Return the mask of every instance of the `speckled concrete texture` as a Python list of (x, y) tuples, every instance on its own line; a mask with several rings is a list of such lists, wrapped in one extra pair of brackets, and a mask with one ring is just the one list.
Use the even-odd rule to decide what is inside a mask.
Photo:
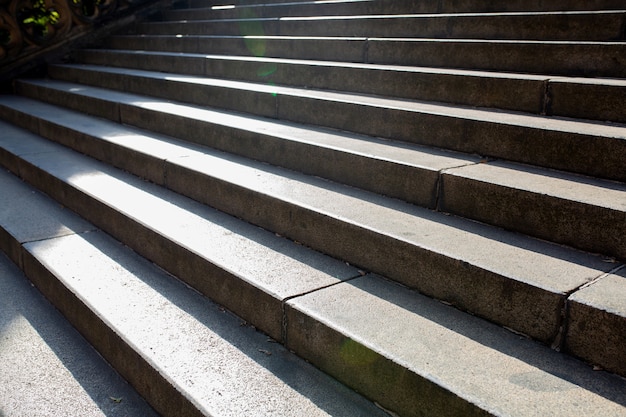
[[(36, 281), (59, 280), (58, 284), (70, 292), (51, 290), (61, 310), (66, 310), (79, 325), (90, 327), (90, 336), (108, 359), (118, 367), (159, 412), (169, 416), (253, 416), (385, 416), (379, 408), (295, 356), (282, 346), (190, 288), (102, 233), (94, 232), (26, 244), (33, 262), (43, 265), (48, 272)], [(35, 266), (25, 268), (34, 275)], [(87, 310), (77, 306), (89, 306)]]
[(626, 271), (626, 267), (622, 267), (583, 288), (572, 295), (568, 301), (569, 309), (568, 329), (565, 342), (566, 348), (571, 352), (599, 366), (622, 375), (626, 375), (626, 364), (622, 357), (626, 344)]
[(366, 276), (289, 301), (287, 311), (288, 347), (340, 380), (351, 380), (357, 389), (402, 416), (478, 416), (487, 415), (510, 416), (626, 416), (626, 381), (611, 374), (595, 371), (589, 366), (541, 345), (375, 276)]
[(55, 417), (64, 416), (99, 417), (122, 417), (133, 416), (158, 417), (157, 413), (124, 381), (46, 299), (32, 286), (18, 269), (4, 255), (0, 253), (0, 417)]

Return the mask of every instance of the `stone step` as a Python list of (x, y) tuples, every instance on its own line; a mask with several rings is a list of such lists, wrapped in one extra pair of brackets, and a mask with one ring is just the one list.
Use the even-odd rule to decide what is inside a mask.
[(151, 22), (135, 25), (134, 32), (150, 35), (208, 35), (251, 36), (297, 36), (418, 38), (485, 39), (585, 41), (613, 41), (624, 40), (624, 27), (626, 23), (626, 11), (572, 11), (570, 12), (542, 12), (439, 14), (428, 14), (324, 16), (198, 20), (186, 20), (171, 22)]
[(312, 1), (256, 2), (223, 2), (223, 6), (216, 2), (208, 3), (204, 0), (188, 0), (179, 4), (177, 9), (170, 10), (163, 14), (163, 18), (169, 20), (193, 20), (197, 19), (296, 16), (329, 15), (374, 14), (446, 13), (479, 12), (552, 11), (583, 10), (619, 10), (624, 8), (624, 3), (620, 0), (595, 0), (589, 1), (555, 0), (548, 2), (541, 0), (520, 0), (498, 1), (471, 0), (457, 1), (429, 0), (342, 0), (318, 2)]
[[(626, 128), (622, 125), (543, 117), (517, 113), (455, 106), (435, 103), (390, 99), (363, 95), (258, 85), (256, 90), (220, 87), (234, 83), (222, 80), (212, 80), (212, 84), (169, 81), (166, 88), (161, 84), (155, 84), (162, 92), (153, 94), (166, 95), (168, 100), (191, 100), (198, 105), (233, 109), (293, 122), (326, 127), (361, 134), (513, 161), (618, 181), (626, 181), (623, 163), (626, 157)], [(204, 124), (204, 120), (192, 121), (205, 116), (192, 116), (182, 103), (180, 108), (171, 103), (169, 111), (160, 105), (164, 100), (142, 96), (138, 98), (121, 92), (54, 80), (23, 80), (16, 85), (22, 94), (114, 120), (123, 117), (126, 123), (191, 140), (206, 140), (206, 131), (194, 129), (198, 123)], [(119, 107), (129, 110), (128, 114), (120, 116)], [(165, 73), (157, 76), (157, 81), (169, 78)], [(154, 102), (151, 110), (143, 103)], [(191, 119), (187, 124), (181, 123), (184, 119)], [(219, 117), (213, 116), (212, 120), (219, 122)], [(160, 117), (154, 117), (155, 112), (160, 112)], [(168, 113), (170, 121), (164, 123)], [(117, 80), (126, 80), (124, 75)]]
[[(18, 268), (0, 251), (0, 334), (0, 414), (4, 417), (41, 417), (46, 416), (123, 417), (132, 415), (150, 417), (158, 417), (157, 413), (112, 369), (58, 311), (31, 286)], [(16, 204), (15, 200), (7, 202), (6, 196), (17, 197), (23, 203), (28, 201), (40, 206), (42, 216), (50, 210), (59, 212), (57, 205), (48, 203), (32, 189), (22, 184), (17, 184), (21, 191), (13, 194), (14, 181), (5, 178), (9, 176), (3, 169), (0, 174), (2, 207), (0, 235), (6, 226), (14, 230), (16, 221), (27, 219), (23, 212), (8, 220), (9, 205)], [(36, 236), (41, 230), (31, 230)]]
[[(354, 64), (326, 61), (309, 61), (272, 58), (242, 57), (122, 50), (88, 49), (74, 53), (74, 59), (83, 64), (82, 69), (89, 69), (88, 65), (119, 67), (125, 71), (132, 69), (201, 76), (276, 85), (333, 90), (481, 107), (489, 107), (540, 114), (626, 123), (626, 109), (621, 104), (626, 93), (626, 80), (593, 78), (554, 77), (535, 75), (403, 66), (367, 64)], [(61, 74), (65, 74), (64, 70), (80, 71), (74, 67), (62, 66)], [(585, 106), (577, 105), (584, 100)], [(115, 71), (107, 67), (104, 71)]]
[[(3, 171), (0, 175), (3, 190), (0, 229), (10, 237), (10, 251), (19, 253), (19, 260), (28, 277), (55, 305), (153, 406), (162, 416), (229, 416), (233, 415), (296, 416), (383, 416), (387, 413), (305, 362), (276, 342), (174, 278), (107, 235)], [(85, 379), (89, 393), (103, 408), (94, 412), (87, 407), (69, 408), (87, 395), (60, 381), (45, 388), (49, 404), (33, 402), (43, 393), (36, 393), (14, 409), (3, 410), (6, 416), (27, 416), (51, 415), (55, 407), (60, 408), (58, 415), (157, 416), (143, 401), (139, 402), (126, 384), (117, 382), (95, 353), (87, 355), (78, 351), (76, 356), (61, 358), (71, 366), (76, 376)], [(43, 330), (43, 334), (59, 352), (77, 338), (60, 340), (64, 333), (49, 334), (60, 326), (66, 335), (70, 331), (56, 323), (54, 314), (35, 316), (37, 306), (24, 303), (16, 311), (24, 319), (13, 318), (2, 342), (19, 343), (18, 330), (29, 331), (27, 319)], [(301, 272), (302, 282), (315, 279), (301, 268), (283, 279), (283, 285), (295, 288), (294, 278)], [(58, 359), (35, 354), (33, 364), (55, 365)], [(38, 346), (33, 344), (15, 352), (2, 349), (2, 355), (17, 355)], [(11, 406), (30, 391), (26, 390), (1, 406)], [(256, 273), (267, 271), (266, 260), (259, 258)], [(241, 247), (251, 249), (256, 243), (242, 243), (251, 238), (240, 235)], [(280, 266), (280, 257), (271, 257), (276, 267), (291, 268), (289, 261)], [(232, 219), (214, 228), (236, 226), (237, 222)], [(125, 186), (114, 181), (107, 185), (118, 191)], [(234, 238), (225, 237), (212, 243), (216, 247)], [(17, 390), (14, 375), (7, 387)], [(20, 294), (11, 294), (10, 308)], [(231, 259), (232, 267), (241, 269), (241, 264)], [(101, 365), (88, 367), (97, 357)], [(4, 288), (6, 278), (3, 272), (0, 282)], [(258, 314), (265, 312), (257, 302)], [(97, 176), (96, 166), (89, 175)], [(302, 263), (315, 260), (308, 256)], [(349, 269), (342, 265), (336, 271)], [(2, 314), (13, 312), (2, 308)], [(41, 407), (46, 413), (36, 413)]]
[[(301, 139), (293, 144), (300, 149), (285, 149), (284, 141), (275, 136), (271, 141), (280, 145), (250, 145), (239, 140), (235, 146), (217, 145), (220, 149), (374, 191), (431, 208), (436, 208), (541, 238), (587, 250), (626, 259), (626, 243), (622, 239), (626, 224), (626, 185), (587, 178), (582, 178), (503, 163), (464, 167), (478, 162), (477, 158), (435, 154), (421, 149), (411, 152), (404, 147), (398, 148), (392, 144), (382, 144), (376, 149), (370, 138), (354, 138), (344, 146), (342, 151), (351, 155), (351, 160), (335, 156), (329, 157), (329, 144), (338, 155), (341, 138), (337, 135), (327, 136), (321, 151), (311, 139), (305, 146), (303, 139), (311, 136), (311, 132), (301, 128), (298, 135)], [(279, 105), (235, 92), (217, 93), (211, 90), (205, 91), (191, 80), (188, 89), (176, 83), (170, 87), (157, 81), (174, 80), (175, 76), (141, 72), (137, 73), (113, 69), (114, 78), (106, 77), (109, 73), (99, 67), (76, 72), (73, 66), (51, 67), (51, 75), (63, 78), (138, 93), (149, 94), (157, 90), (164, 98), (191, 101), (201, 105), (222, 106), (234, 103), (235, 109), (267, 115), (264, 110), (271, 109), (270, 117)], [(232, 142), (229, 137), (242, 137), (233, 131), (240, 125), (250, 124), (242, 117), (237, 123), (231, 123), (231, 132), (220, 132), (221, 142)], [(188, 139), (185, 135), (153, 125), (143, 125), (142, 127)], [(394, 155), (397, 163), (393, 164), (389, 158), (378, 171), (383, 155)], [(285, 127), (266, 125), (265, 135)], [(255, 103), (255, 109), (241, 108), (240, 103)], [(309, 158), (313, 166), (305, 168), (301, 160)], [(284, 149), (285, 156), (279, 155), (276, 147)], [(182, 108), (174, 117), (187, 113)], [(280, 90), (272, 89), (277, 96), (284, 93)], [(264, 88), (257, 93), (268, 97)], [(319, 109), (311, 109), (311, 113), (321, 113)], [(378, 156), (374, 161), (366, 154)], [(450, 196), (443, 195), (442, 190), (450, 192)], [(203, 144), (209, 143), (204, 133)], [(414, 182), (409, 183), (405, 178), (413, 178)], [(468, 200), (468, 192), (475, 197)], [(151, 84), (145, 77), (157, 82)], [(441, 172), (441, 189), (438, 185)], [(279, 115), (282, 120), (290, 117)], [(249, 86), (237, 85), (242, 89)], [(291, 107), (302, 106), (295, 103)]]
[(226, 36), (194, 35), (119, 35), (107, 39), (106, 46), (114, 49), (221, 55), (247, 56), (393, 65), (419, 66), (551, 75), (626, 78), (626, 42), (591, 42), (488, 40), (451, 39), (335, 37)]
[[(93, 119), (79, 119), (74, 122), (85, 128), (78, 132), (68, 128), (56, 128), (55, 138), (84, 152), (223, 211), (357, 266), (380, 274), (549, 344), (561, 345), (564, 308), (569, 295), (583, 285), (600, 278), (619, 265), (615, 261), (573, 250), (477, 223), (427, 210), (348, 187), (202, 148), (196, 149), (185, 143)], [(162, 222), (185, 221), (182, 214), (155, 209), (151, 219), (143, 219), (146, 206), (155, 207), (153, 202), (131, 201), (121, 192), (114, 194), (119, 202), (112, 201), (106, 186), (98, 186), (104, 194), (92, 196), (107, 205), (86, 201), (84, 195), (95, 193), (72, 180), (78, 168), (69, 163), (53, 163), (60, 169), (70, 169), (72, 173), (42, 174), (40, 170), (53, 169), (39, 145), (21, 138), (5, 141), (6, 165), (14, 170), (22, 169), (29, 180), (44, 186), (49, 175), (56, 175), (54, 195), (65, 205), (79, 211), (92, 213), (90, 220), (174, 274), (197, 286), (198, 277), (184, 278), (190, 272), (176, 260), (185, 254), (167, 246), (181, 241), (187, 248), (193, 246), (193, 238), (178, 233), (176, 242), (163, 243), (165, 232), (148, 232), (159, 236), (156, 244), (145, 245), (151, 238), (141, 238), (145, 228), (160, 229)], [(278, 339), (280, 331), (238, 312), (243, 317)], [(34, 154), (20, 156), (30, 162), (14, 162), (21, 146), (28, 146)], [(55, 129), (42, 120), (39, 125), (44, 136)], [(236, 311), (229, 303), (238, 302), (225, 295), (219, 302)], [(51, 113), (60, 118), (61, 112), (51, 109)], [(127, 218), (138, 219), (139, 225), (129, 222)], [(617, 335), (624, 334), (618, 327), (613, 329)], [(25, 125), (36, 126), (26, 120)]]
[[(63, 208), (64, 216), (52, 216), (29, 196), (42, 197), (19, 184), (23, 200), (4, 193), (2, 231), (9, 233), (27, 275), (79, 329), (83, 329), (100, 351), (165, 416), (251, 415), (416, 416), (552, 415), (619, 416), (626, 410), (626, 380), (602, 371), (596, 371), (577, 360), (371, 274), (321, 286), (304, 271), (322, 268), (316, 275), (326, 275), (330, 269), (346, 271), (352, 268), (328, 259), (319, 264), (320, 255), (291, 258), (271, 256), (241, 256), (267, 244), (270, 252), (287, 250), (302, 254), (311, 251), (288, 241), (280, 250), (270, 243), (285, 240), (257, 229), (249, 235), (250, 225), (198, 206), (172, 193), (4, 124), (1, 142), (19, 153), (19, 174), (39, 184), (43, 179), (70, 184), (106, 204), (137, 206), (135, 222), (146, 221), (147, 217), (167, 219), (169, 233), (197, 234), (204, 246), (224, 255), (223, 264), (241, 272), (244, 259), (256, 279), (266, 279), (266, 269), (283, 270), (273, 285), (294, 288), (296, 276), (314, 287), (283, 300), (280, 315), (284, 348), (250, 327), (99, 230), (82, 233), (67, 223), (82, 224)], [(379, 404), (377, 408), (293, 355), (289, 349)], [(53, 232), (46, 238), (20, 243), (18, 236), (43, 227)], [(212, 223), (222, 236), (211, 240), (197, 225)], [(190, 261), (197, 246), (178, 241), (186, 254), (176, 262)], [(81, 212), (102, 222), (102, 213), (83, 206)], [(256, 302), (254, 316), (266, 315), (266, 304)], [(11, 217), (27, 215), (36, 222), (11, 222)], [(241, 274), (230, 279), (242, 287), (249, 285)], [(293, 263), (297, 258), (302, 265), (296, 271), (281, 262)], [(268, 297), (280, 300), (283, 290), (268, 293)], [(203, 280), (219, 274), (202, 270)], [(77, 204), (76, 194), (66, 200)], [(194, 221), (183, 220), (186, 211)], [(587, 288), (604, 283), (602, 279)]]

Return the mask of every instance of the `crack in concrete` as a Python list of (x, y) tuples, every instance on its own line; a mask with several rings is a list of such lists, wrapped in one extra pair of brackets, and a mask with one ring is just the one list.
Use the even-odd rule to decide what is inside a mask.
[(287, 333), (288, 321), (286, 311), (286, 306), (288, 302), (294, 299), (298, 298), (326, 289), (351, 281), (363, 277), (369, 273), (359, 270), (359, 274), (355, 276), (344, 279), (334, 283), (323, 286), (298, 294), (297, 294), (284, 298), (281, 303), (281, 313), (282, 317), (281, 330), (281, 334), (282, 344), (286, 347), (288, 347), (288, 331)]
[(560, 352), (564, 347), (565, 341), (569, 326), (569, 310), (570, 300), (573, 295), (581, 290), (582, 290), (591, 286), (605, 278), (618, 272), (626, 267), (626, 265), (622, 264), (606, 272), (601, 274), (587, 282), (573, 289), (565, 294), (563, 305), (561, 308), (561, 317), (559, 329), (550, 346), (554, 350)]
[(443, 197), (443, 175), (452, 170), (491, 162), (496, 161), (496, 159), (491, 159), (486, 157), (477, 162), (470, 162), (449, 167), (439, 170), (438, 172), (435, 189), (435, 197), (434, 210), (437, 212), (445, 213), (441, 208), (441, 201)]
[(540, 115), (544, 116), (548, 116), (552, 115), (552, 101), (551, 80), (547, 79), (543, 81), (543, 92), (541, 100), (541, 106)]

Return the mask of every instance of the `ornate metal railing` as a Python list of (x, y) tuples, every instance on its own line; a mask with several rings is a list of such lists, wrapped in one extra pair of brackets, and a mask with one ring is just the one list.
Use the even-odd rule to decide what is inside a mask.
[(149, 0), (0, 0), (0, 72), (10, 64), (18, 61), (22, 61), (29, 56), (63, 43), (69, 39), (73, 39), (91, 30), (95, 25), (108, 17), (121, 15), (137, 6), (153, 2)]

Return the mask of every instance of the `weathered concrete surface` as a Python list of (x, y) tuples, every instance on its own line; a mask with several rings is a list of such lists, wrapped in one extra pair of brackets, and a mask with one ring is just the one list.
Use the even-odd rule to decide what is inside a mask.
[[(14, 263), (21, 265), (21, 244), (28, 242), (93, 230), (94, 226), (70, 213), (35, 189), (28, 187), (19, 179), (3, 170), (0, 170), (0, 229), (0, 251), (4, 251)], [(11, 135), (17, 141), (22, 137), (18, 131), (13, 132), (10, 127), (3, 126), (3, 134)]]
[[(124, 114), (124, 122), (183, 138), (222, 150), (373, 191), (435, 209), (439, 172), (444, 169), (479, 162), (479, 157), (406, 144), (401, 146), (375, 138), (307, 127), (209, 110), (194, 111), (182, 105), (166, 104), (160, 107), (163, 112), (167, 109), (170, 115), (158, 111), (159, 101), (151, 99), (138, 106), (125, 94), (127, 104)], [(36, 114), (39, 118), (38, 131), (41, 135), (108, 162), (159, 184), (163, 183), (163, 160), (186, 155), (186, 151), (168, 145), (172, 139), (103, 121), (95, 121), (87, 116), (43, 103), (18, 97), (2, 99), (3, 106), (10, 107), (15, 114), (12, 118), (17, 119), (22, 114)], [(141, 153), (132, 148), (143, 143)], [(144, 150), (151, 158), (141, 157)], [(143, 163), (136, 163), (139, 157)]]
[[(592, 123), (584, 121), (542, 117), (514, 112), (500, 112), (434, 103), (429, 103), (334, 92), (285, 89), (279, 90), (277, 116), (289, 121), (349, 131), (360, 134), (471, 153), (621, 181), (626, 179), (622, 164), (626, 154), (626, 130), (620, 125)], [(125, 123), (194, 141), (208, 129), (213, 129), (215, 124), (204, 121), (216, 118), (215, 112), (204, 108), (171, 101), (58, 81), (37, 80), (19, 83), (20, 92), (30, 97)], [(220, 115), (225, 118), (236, 117), (236, 114)], [(176, 133), (172, 131), (172, 126), (177, 126)]]
[[(381, 95), (395, 97), (453, 103), (472, 106), (493, 107), (537, 113), (542, 112), (546, 76), (487, 72), (434, 68), (296, 60), (272, 58), (208, 56), (197, 54), (180, 55), (162, 52), (99, 50), (90, 50), (77, 53), (83, 61), (100, 65), (57, 65), (49, 68), (50, 75), (55, 79), (81, 83), (106, 88), (110, 86), (128, 92), (157, 96), (191, 103), (273, 116), (276, 109), (276, 96), (293, 90), (284, 86), (302, 87)], [(177, 65), (174, 57), (183, 59), (186, 68)], [(157, 84), (160, 88), (148, 88)], [(191, 73), (197, 77), (185, 76)], [(164, 74), (156, 70), (169, 72)]]
[(623, 105), (626, 94), (626, 80), (620, 79), (574, 78), (556, 78), (550, 80), (549, 86), (551, 98), (550, 110), (553, 115), (626, 123), (626, 110)]
[(622, 267), (614, 273), (606, 276), (573, 294), (568, 301), (568, 325), (565, 343), (566, 349), (572, 353), (608, 370), (626, 376), (626, 267)]
[(209, 8), (203, 0), (188, 0), (186, 3), (190, 9), (175, 9), (167, 11), (163, 16), (168, 20), (184, 20), (205, 19), (213, 17), (228, 18), (239, 18), (249, 16), (269, 17), (276, 16), (348, 15), (357, 14), (369, 14), (444, 13), (476, 12), (535, 11), (588, 10), (618, 10), (623, 9), (623, 3), (619, 0), (554, 0), (547, 2), (543, 0), (517, 0), (486, 2), (482, 0), (405, 0), (401, 1), (393, 0), (365, 0), (357, 1), (351, 0), (326, 2), (322, 3), (313, 1), (274, 0), (257, 4), (253, 1), (238, 1), (235, 8), (215, 9)]
[(414, 38), (489, 39), (588, 41), (613, 41), (623, 39), (624, 14), (619, 11), (588, 11), (532, 12), (525, 11), (520, 13), (448, 13), (422, 14), (410, 13), (395, 15), (389, 12), (375, 15), (325, 16), (314, 15), (310, 16), (260, 18), (253, 16), (241, 19), (192, 20), (157, 22), (149, 22), (137, 25), (136, 30), (142, 34), (153, 35), (177, 35), (284, 36), (324, 36), (328, 37), (347, 36), (357, 36), (399, 38), (409, 37)]
[[(611, 267), (599, 258), (476, 223), (444, 215), (354, 189), (217, 153), (201, 152), (188, 148), (185, 156), (169, 160), (166, 167), (166, 184), (173, 189), (219, 209), (361, 267), (375, 271), (421, 291), (548, 343), (552, 342), (560, 328), (562, 308), (567, 294), (599, 276)], [(307, 262), (293, 265), (294, 270), (306, 269), (311, 272), (299, 275), (317, 277), (309, 282), (294, 282), (285, 263), (277, 261), (261, 267), (270, 269), (260, 277), (230, 265), (228, 259), (239, 265), (228, 253), (215, 253), (209, 236), (226, 239), (220, 215), (171, 193), (132, 178), (60, 147), (53, 158), (40, 154), (26, 155), (22, 175), (86, 216), (93, 222), (201, 291), (249, 320), (264, 319), (253, 323), (280, 340), (280, 300), (356, 276), (356, 270), (337, 276), (312, 268)], [(265, 301), (267, 316), (255, 315), (248, 301), (260, 297)], [(205, 223), (195, 213), (200, 213), (217, 224)], [(302, 257), (285, 256), (285, 262), (308, 258)], [(233, 291), (247, 296), (232, 297)], [(253, 253), (264, 248), (254, 245)], [(233, 270), (238, 278), (230, 279)]]
[(286, 349), (182, 283), (101, 232), (86, 233), (26, 244), (28, 254), (25, 267), (28, 274), (101, 352), (159, 412), (166, 416), (237, 416), (250, 415), (275, 416), (385, 416), (384, 412), (352, 391), (290, 353)]
[(626, 185), (610, 181), (605, 181), (503, 162), (489, 162), (448, 170), (443, 173), (442, 186), (439, 201), (441, 210), (499, 226), (551, 241), (565, 244), (588, 251), (626, 259)]
[(623, 78), (626, 74), (622, 61), (624, 42), (587, 42), (581, 43), (557, 41), (546, 42), (540, 41), (428, 39), (398, 39), (370, 38), (368, 42), (368, 62), (382, 64), (412, 65), (474, 69), (574, 76)]
[[(134, 416), (157, 417), (157, 413), (124, 381), (37, 290), (31, 286), (22, 273), (0, 252), (0, 417), (47, 417), (70, 416), (93, 417), (121, 417)], [(11, 221), (11, 225), (16, 226), (18, 222)], [(41, 203), (40, 199), (36, 199), (35, 204)], [(45, 204), (40, 208), (45, 211)]]
[(594, 371), (587, 365), (500, 328), (374, 276), (366, 276), (291, 300), (287, 304), (287, 346), (340, 380), (350, 380), (354, 387), (387, 408), (404, 416), (481, 416), (485, 415), (516, 416), (626, 416), (626, 380), (607, 373)]
[[(282, 301), (287, 298), (321, 288), (358, 275), (357, 269), (242, 221), (238, 220), (169, 191), (70, 151), (58, 145), (55, 152), (38, 153), (38, 146), (49, 145), (31, 134), (30, 139), (21, 136), (21, 143), (30, 143), (28, 155), (22, 155), (24, 162), (20, 173), (32, 183), (45, 189), (65, 205), (83, 214), (85, 218), (113, 235), (213, 299), (230, 308), (278, 340), (282, 337)], [(13, 142), (0, 138), (0, 142), (11, 147)], [(187, 149), (188, 155), (196, 154), (191, 149)], [(258, 309), (262, 309), (265, 314), (258, 314)]]

